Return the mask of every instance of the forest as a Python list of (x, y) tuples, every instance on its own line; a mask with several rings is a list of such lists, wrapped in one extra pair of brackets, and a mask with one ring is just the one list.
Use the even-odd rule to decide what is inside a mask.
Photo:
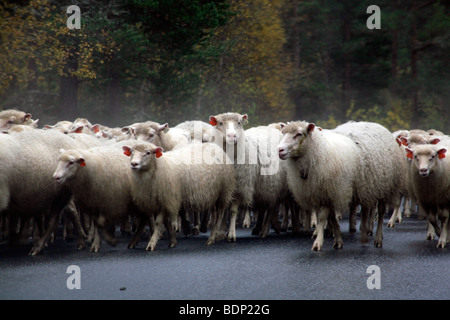
[[(86, 117), (93, 123), (117, 126), (148, 120), (175, 125), (185, 120), (208, 120), (210, 115), (231, 111), (249, 114), (249, 127), (278, 121), (307, 120), (329, 129), (349, 120), (378, 122), (391, 130), (422, 128), (450, 132), (449, 97), (450, 2), (426, 0), (383, 1), (279, 0), (112, 0), (107, 1), (89, 0), (32, 0), (10, 1), (0, 0), (0, 110), (14, 108), (32, 113), (34, 118), (40, 118), (40, 125)], [(380, 7), (381, 29), (369, 29), (365, 23), (370, 16), (366, 11), (371, 4)], [(75, 4), (80, 8), (81, 28), (68, 29), (67, 21), (70, 16), (66, 8)]]

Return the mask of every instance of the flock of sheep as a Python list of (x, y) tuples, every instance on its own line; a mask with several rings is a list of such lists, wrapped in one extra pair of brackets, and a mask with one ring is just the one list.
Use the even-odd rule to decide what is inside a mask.
[(374, 245), (381, 248), (383, 218), (390, 208), (394, 210), (388, 226), (392, 227), (402, 220), (402, 206), (407, 216), (416, 206), (424, 211), (429, 222), (427, 238), (439, 237), (437, 247), (446, 246), (450, 205), (450, 163), (446, 154), (450, 139), (441, 132), (417, 130), (391, 132), (377, 123), (351, 121), (329, 130), (304, 121), (294, 121), (244, 129), (249, 116), (236, 113), (226, 113), (210, 116), (209, 123), (201, 121), (187, 121), (172, 127), (152, 121), (141, 122), (118, 128), (110, 128), (79, 118), (74, 121), (63, 121), (39, 129), (29, 113), (11, 109), (0, 112), (0, 162), (0, 224), (2, 236), (7, 238), (12, 246), (32, 236), (33, 244), (30, 255), (39, 254), (52, 239), (59, 224), (64, 223), (64, 238), (76, 230), (79, 250), (91, 243), (91, 252), (99, 251), (102, 238), (112, 244), (116, 241), (114, 235), (117, 227), (131, 234), (129, 248), (135, 248), (148, 225), (150, 234), (146, 250), (154, 250), (159, 239), (167, 234), (171, 248), (177, 245), (177, 231), (187, 235), (210, 231), (208, 245), (220, 240), (236, 241), (236, 225), (240, 216), (244, 227), (255, 223), (251, 233), (264, 238), (272, 227), (277, 233), (291, 227), (293, 233), (315, 229), (312, 250), (322, 250), (326, 228), (333, 234), (335, 249), (344, 247), (338, 220), (349, 212), (351, 231), (356, 231), (356, 215), (360, 211), (360, 236), (362, 242), (367, 242), (376, 221)]

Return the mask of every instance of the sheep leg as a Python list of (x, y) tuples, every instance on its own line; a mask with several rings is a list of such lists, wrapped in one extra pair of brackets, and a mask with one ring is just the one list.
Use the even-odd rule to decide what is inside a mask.
[(343, 243), (342, 234), (340, 230), (340, 226), (337, 217), (336, 213), (332, 210), (328, 217), (328, 221), (332, 229), (334, 237), (334, 241), (333, 248), (339, 249), (343, 247)]
[(430, 222), (428, 222), (427, 225), (427, 229), (426, 240), (433, 240), (435, 236), (435, 233), (434, 228)]
[(272, 220), (272, 217), (274, 214), (273, 208), (270, 207), (263, 216), (261, 230), (259, 234), (260, 239), (261, 238), (265, 238), (269, 232), (270, 228), (270, 224)]
[(155, 229), (151, 235), (150, 239), (146, 248), (147, 251), (154, 251), (155, 248), (158, 241), (160, 237), (160, 232), (164, 218), (164, 214), (160, 213), (156, 216), (155, 223)]
[(325, 225), (327, 221), (330, 210), (327, 208), (323, 208), (319, 211), (318, 216), (318, 221), (316, 231), (317, 229), (317, 235), (312, 247), (313, 252), (314, 251), (319, 251), (321, 250), (323, 246)]
[(382, 247), (383, 235), (382, 231), (383, 225), (383, 219), (386, 212), (387, 208), (386, 204), (382, 201), (379, 201), (378, 206), (378, 215), (377, 228), (375, 237), (374, 242), (375, 247)]
[(370, 210), (368, 207), (364, 206), (362, 206), (361, 211), (360, 231), (360, 239), (361, 243), (367, 243), (368, 241), (368, 225), (369, 211)]
[[(437, 210), (435, 209), (430, 209), (432, 210), (427, 210), (427, 214), (429, 222), (434, 229), (434, 232), (439, 238), (441, 234), (441, 230), (438, 224), (437, 223)], [(434, 236), (430, 238), (431, 241), (434, 237)]]
[[(231, 205), (230, 211), (231, 213), (229, 228), (227, 237), (227, 241), (230, 242), (236, 242), (236, 220), (238, 212), (239, 207), (239, 203), (237, 201), (233, 201)], [(218, 220), (222, 218), (220, 217), (216, 217), (216, 221), (215, 225), (217, 225)]]
[(128, 248), (132, 249), (135, 248), (139, 241), (141, 235), (144, 229), (146, 224), (146, 220), (141, 218), (140, 218), (138, 222), (137, 228), (133, 236), (128, 245)]
[(87, 236), (82, 227), (79, 213), (73, 201), (71, 201), (67, 206), (65, 210), (66, 218), (70, 219), (75, 227), (77, 231), (78, 235), (78, 243), (77, 248), (80, 250), (84, 248), (85, 246), (85, 241), (87, 237)]
[(164, 223), (168, 231), (169, 237), (169, 248), (174, 248), (177, 244), (176, 234), (173, 222), (170, 216), (166, 216), (164, 220)]
[(437, 248), (444, 248), (446, 244), (447, 240), (448, 224), (449, 217), (449, 213), (447, 209), (443, 210), (441, 210), (439, 214), (439, 218), (441, 222), (441, 229), (442, 229), (441, 233), (437, 246)]
[[(216, 206), (215, 210), (216, 220), (210, 235), (206, 243), (206, 245), (210, 245), (214, 243), (216, 240), (220, 239), (220, 234), (222, 223), (224, 217), (225, 211), (225, 207), (221, 206)], [(235, 242), (236, 240), (236, 234), (234, 240)]]
[(90, 252), (98, 252), (100, 249), (101, 239), (98, 226), (94, 221), (94, 218), (91, 225), (91, 227), (93, 231), (93, 239), (91, 247)]
[(349, 232), (356, 232), (356, 227), (357, 211), (358, 205), (354, 203), (353, 202), (350, 206), (349, 225)]
[(291, 218), (292, 226), (292, 231), (293, 235), (297, 236), (300, 235), (300, 225), (301, 227), (300, 218), (300, 207), (294, 203), (292, 202), (290, 205)]
[(59, 221), (60, 213), (66, 205), (69, 199), (63, 197), (63, 198), (57, 200), (52, 206), (50, 210), (50, 215), (48, 223), (47, 228), (35, 245), (34, 244), (28, 255), (36, 255), (41, 252), (51, 235), (54, 231), (57, 223)]
[(201, 221), (200, 227), (199, 231), (203, 233), (205, 233), (207, 232), (207, 228), (210, 216), (210, 211), (208, 211), (204, 213), (202, 218)]
[(282, 217), (281, 230), (281, 232), (285, 232), (288, 230), (289, 220), (289, 206), (286, 200), (281, 206), (280, 208)]
[(408, 218), (409, 217), (411, 216), (411, 199), (406, 197), (404, 199), (404, 216)]
[(199, 235), (200, 231), (200, 226), (201, 222), (200, 213), (201, 212), (198, 211), (194, 212), (194, 225), (192, 229), (192, 234), (195, 235)]
[(250, 211), (248, 207), (245, 210), (244, 218), (242, 227), (245, 228), (250, 228), (251, 222)]

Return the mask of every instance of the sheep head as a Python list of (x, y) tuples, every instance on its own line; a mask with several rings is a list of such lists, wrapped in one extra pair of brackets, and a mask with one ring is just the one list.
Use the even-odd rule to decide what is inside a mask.
[(151, 164), (154, 159), (162, 156), (164, 151), (162, 147), (158, 147), (151, 143), (139, 143), (131, 148), (127, 146), (123, 146), (124, 154), (130, 157), (130, 165), (133, 170), (146, 170), (150, 168)]
[(301, 147), (304, 142), (312, 133), (316, 127), (314, 123), (309, 123), (302, 121), (297, 121), (293, 122), (289, 122), (286, 124), (279, 124), (283, 134), (283, 137), (278, 146), (278, 151), (280, 159), (284, 160), (290, 157), (297, 157), (300, 155), (300, 151)]
[(413, 160), (413, 162), (417, 169), (420, 176), (423, 177), (427, 177), (433, 173), (433, 169), (438, 163), (438, 161), (442, 161), (446, 156), (447, 149), (438, 146), (432, 145), (418, 145), (413, 148), (406, 148), (407, 157)]
[(209, 123), (215, 127), (222, 135), (223, 141), (229, 144), (236, 144), (238, 140), (242, 137), (244, 132), (243, 125), (248, 124), (248, 115), (246, 114), (242, 115), (238, 113), (224, 113), (214, 116), (210, 116)]
[(60, 151), (61, 153), (58, 159), (57, 167), (53, 175), (53, 178), (56, 183), (61, 184), (67, 181), (76, 177), (78, 170), (86, 166), (86, 163), (84, 158), (78, 151), (74, 150), (67, 150), (61, 149)]

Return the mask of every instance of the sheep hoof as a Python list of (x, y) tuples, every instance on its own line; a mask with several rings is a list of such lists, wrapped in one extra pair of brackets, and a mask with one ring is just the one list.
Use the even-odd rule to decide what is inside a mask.
[(194, 229), (193, 227), (191, 233), (194, 235), (199, 235), (199, 228), (198, 227), (194, 227)]
[(230, 242), (236, 242), (236, 236), (229, 236), (228, 238), (227, 236), (227, 241)]
[(310, 250), (315, 251), (321, 251), (322, 249), (322, 245), (318, 243), (315, 242), (313, 245), (312, 249)]
[(34, 256), (38, 254), (40, 253), (38, 252), (42, 251), (38, 248), (33, 247), (29, 253), (30, 256)]
[(439, 240), (437, 246), (437, 248), (445, 248), (446, 242), (447, 241), (443, 241)]
[(378, 248), (381, 248), (382, 246), (382, 241), (374, 241), (374, 246)]
[(153, 244), (150, 244), (146, 247), (146, 251), (154, 251), (155, 250), (155, 246), (157, 245)]
[(343, 241), (336, 241), (333, 246), (333, 248), (338, 249), (342, 249), (343, 247)]
[(206, 245), (210, 245), (214, 244), (214, 239), (208, 239), (206, 243)]

